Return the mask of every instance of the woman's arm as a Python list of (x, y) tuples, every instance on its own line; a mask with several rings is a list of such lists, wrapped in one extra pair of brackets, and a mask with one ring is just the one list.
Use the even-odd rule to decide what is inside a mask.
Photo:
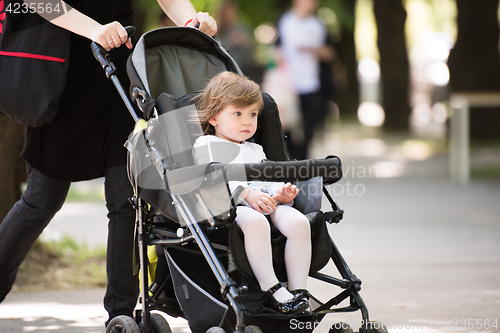
[(50, 14), (45, 11), (37, 11), (37, 4), (40, 3), (32, 0), (24, 0), (28, 7), (33, 8), (39, 15), (53, 24), (89, 39), (100, 44), (107, 52), (112, 48), (118, 47), (125, 43), (128, 48), (133, 48), (125, 30), (121, 24), (117, 22), (112, 22), (105, 25), (102, 25), (91, 18), (68, 5), (62, 0), (62, 7), (67, 8), (64, 14), (58, 14), (53, 11)]
[[(62, 6), (68, 9), (64, 14), (60, 15), (53, 12), (49, 14), (45, 11), (37, 11), (37, 3), (33, 0), (24, 0), (28, 7), (34, 9), (41, 16), (53, 24), (89, 39), (101, 45), (107, 52), (111, 49), (125, 44), (128, 48), (132, 48), (131, 40), (129, 39), (125, 30), (119, 22), (113, 22), (103, 25), (84, 14), (71, 7), (62, 0)], [(193, 20), (187, 25), (194, 27), (196, 23), (200, 23), (199, 29), (210, 35), (214, 35), (218, 29), (214, 19), (208, 13), (197, 13), (189, 0), (158, 0), (159, 4), (168, 16), (178, 25), (183, 26), (189, 19)]]
[(200, 23), (198, 29), (213, 37), (217, 31), (217, 25), (214, 19), (207, 13), (200, 12), (196, 13), (196, 11), (192, 4), (189, 0), (158, 0), (158, 2), (164, 11), (172, 20), (177, 26), (184, 26), (190, 19), (191, 21), (186, 25), (193, 28), (198, 23)]

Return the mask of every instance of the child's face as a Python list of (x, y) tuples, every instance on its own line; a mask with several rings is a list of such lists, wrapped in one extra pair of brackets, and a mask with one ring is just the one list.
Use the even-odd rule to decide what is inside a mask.
[(226, 106), (220, 113), (210, 119), (209, 122), (215, 129), (215, 135), (228, 141), (236, 143), (240, 143), (250, 138), (255, 134), (257, 127), (257, 120), (259, 111), (257, 102), (249, 106), (243, 107), (239, 107), (231, 105)]

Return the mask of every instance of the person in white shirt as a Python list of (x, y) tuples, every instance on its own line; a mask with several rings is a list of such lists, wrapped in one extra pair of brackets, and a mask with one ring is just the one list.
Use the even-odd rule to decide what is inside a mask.
[(279, 43), (282, 59), (286, 64), (290, 76), (291, 84), (300, 101), (300, 108), (302, 116), (304, 136), (302, 142), (298, 143), (293, 137), (288, 141), (291, 156), (299, 160), (309, 158), (309, 147), (314, 135), (315, 127), (322, 123), (327, 111), (327, 102), (322, 92), (321, 71), (321, 62), (331, 62), (335, 56), (333, 48), (327, 44), (327, 29), (315, 14), (319, 0), (292, 0), (292, 8), (284, 14), (278, 22)]
[[(282, 314), (295, 314), (310, 311), (307, 300), (308, 296), (306, 285), (311, 259), (311, 247), (310, 224), (304, 215), (290, 205), (299, 191), (296, 186), (289, 183), (261, 182), (230, 182), (229, 187), (233, 193), (240, 185), (244, 188), (238, 199), (236, 222), (243, 232), (245, 250), (251, 267), (264, 294), (261, 299), (266, 310)], [(214, 77), (203, 91), (197, 104), (198, 115), (205, 135), (198, 138), (193, 146), (193, 155), (196, 163), (220, 162), (225, 163), (255, 163), (267, 158), (260, 145), (246, 141), (254, 135), (257, 129), (257, 118), (263, 106), (263, 102), (259, 86), (248, 78), (229, 72), (223, 72)], [(288, 290), (277, 280), (272, 263), (272, 258), (270, 224), (264, 214), (269, 214), (273, 223), (287, 239), (285, 247), (285, 262), (288, 279)], [(228, 143), (235, 145), (228, 150)]]

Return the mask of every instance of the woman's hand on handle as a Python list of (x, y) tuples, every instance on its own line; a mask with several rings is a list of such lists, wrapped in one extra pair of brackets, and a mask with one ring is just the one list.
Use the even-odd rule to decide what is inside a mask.
[(157, 0), (163, 10), (177, 26), (182, 26), (195, 27), (199, 22), (199, 27), (198, 29), (213, 37), (217, 31), (217, 25), (215, 21), (208, 13), (200, 12), (197, 13), (192, 3), (188, 0)]
[(99, 44), (107, 51), (109, 51), (114, 48), (117, 48), (124, 44), (130, 49), (132, 48), (131, 40), (123, 26), (118, 22), (114, 21), (105, 25), (100, 25), (95, 28), (92, 32), (90, 38), (95, 42)]
[(207, 13), (203, 12), (198, 12), (189, 22), (186, 26), (189, 27), (195, 27), (199, 23), (198, 29), (203, 32), (204, 32), (210, 36), (214, 36), (217, 31), (217, 24), (215, 20)]

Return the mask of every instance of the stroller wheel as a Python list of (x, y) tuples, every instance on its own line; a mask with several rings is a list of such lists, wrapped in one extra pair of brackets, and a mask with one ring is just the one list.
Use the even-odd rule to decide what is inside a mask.
[(250, 325), (245, 327), (245, 333), (262, 333), (262, 331), (258, 326), (252, 325)]
[(219, 327), (212, 327), (205, 332), (207, 333), (226, 333), (226, 332), (223, 328)]
[(351, 328), (349, 324), (342, 322), (338, 322), (333, 324), (329, 331), (329, 333), (353, 333), (353, 329)]
[(107, 326), (106, 331), (106, 333), (140, 333), (140, 330), (137, 324), (134, 319), (128, 316), (121, 315), (116, 317), (111, 320)]
[[(150, 333), (172, 333), (172, 331), (167, 321), (164, 317), (157, 313), (151, 313), (151, 324), (152, 332)], [(142, 333), (144, 329), (142, 322), (139, 325)]]

